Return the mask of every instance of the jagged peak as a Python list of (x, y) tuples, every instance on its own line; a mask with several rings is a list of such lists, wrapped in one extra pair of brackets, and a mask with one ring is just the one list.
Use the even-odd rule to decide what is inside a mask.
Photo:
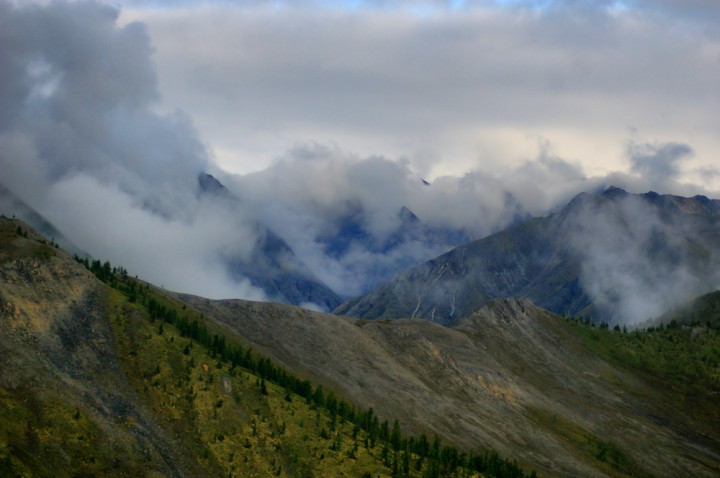
[(225, 186), (218, 180), (212, 175), (208, 173), (200, 173), (198, 176), (198, 183), (200, 188), (202, 192), (217, 193), (226, 190)]
[(420, 223), (421, 221), (410, 209), (403, 205), (398, 215), (403, 223)]
[(601, 196), (614, 199), (617, 198), (628, 196), (630, 193), (621, 188), (611, 185), (601, 194)]

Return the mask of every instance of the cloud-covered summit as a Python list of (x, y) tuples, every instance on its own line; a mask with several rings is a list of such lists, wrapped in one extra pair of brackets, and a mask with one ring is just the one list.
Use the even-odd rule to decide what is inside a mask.
[(621, 324), (631, 324), (657, 317), (668, 310), (720, 286), (720, 249), (719, 245), (720, 201), (698, 196), (687, 198), (650, 192), (642, 195), (630, 194), (620, 188), (612, 187), (594, 194), (582, 193), (554, 214), (525, 221), (503, 231), (469, 243), (411, 269), (365, 295), (343, 305), (337, 312), (368, 318), (422, 318), (448, 325), (474, 312), (494, 298), (525, 297), (544, 308), (563, 315), (591, 317), (595, 320)]

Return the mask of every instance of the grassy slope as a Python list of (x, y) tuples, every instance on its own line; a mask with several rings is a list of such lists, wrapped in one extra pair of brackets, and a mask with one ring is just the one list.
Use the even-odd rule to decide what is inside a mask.
[(312, 409), (304, 399), (293, 394), (286, 399), (285, 390), (269, 382), (264, 383), (267, 394), (263, 393), (259, 377), (239, 368), (230, 368), (228, 364), (210, 356), (206, 348), (182, 336), (173, 325), (159, 322), (152, 323), (139, 307), (124, 303), (118, 298), (120, 310), (113, 321), (122, 355), (127, 357), (124, 370), (163, 424), (181, 438), (209, 473), (219, 476), (359, 476), (364, 472), (385, 476), (389, 474), (379, 458), (380, 449), (368, 450), (363, 446), (363, 433), (354, 438), (352, 424), (339, 422), (333, 432), (331, 420), (324, 411)]
[[(76, 372), (92, 374), (92, 370), (82, 365), (75, 367), (62, 362), (68, 350), (55, 354), (58, 326), (64, 314), (82, 310), (83, 318), (94, 318), (94, 308), (105, 310), (107, 304), (102, 300), (90, 306), (85, 302), (94, 294), (94, 287), (83, 288), (86, 284), (76, 279), (84, 274), (76, 269), (61, 277), (57, 264), (70, 261), (62, 252), (19, 222), (2, 219), (0, 223), (0, 263), (4, 264), (0, 292), (0, 354), (3, 358), (0, 371), (0, 476), (152, 476), (152, 470), (170, 471), (156, 451), (143, 440), (137, 440), (121, 416), (113, 416), (102, 408), (109, 402), (98, 396), (93, 407), (82, 397), (88, 385)], [(110, 367), (108, 376), (94, 374), (93, 379), (112, 381), (115, 370)], [(76, 291), (67, 288), (68, 283), (76, 287)], [(36, 289), (25, 287), (27, 281)], [(83, 351), (88, 359), (92, 352)]]
[[(118, 291), (104, 288), (103, 306), (112, 329), (121, 369), (159, 425), (177, 441), (176, 448), (187, 453), (198, 465), (187, 465), (179, 470), (168, 470), (152, 450), (144, 449), (127, 436), (140, 431), (139, 416), (118, 416), (113, 428), (108, 430), (95, 420), (95, 414), (74, 397), (68, 398), (60, 387), (0, 387), (0, 476), (158, 476), (201, 473), (208, 476), (359, 476), (366, 472), (376, 476), (388, 476), (390, 471), (379, 458), (380, 448), (369, 450), (362, 446), (364, 433), (354, 433), (350, 423), (332, 423), (326, 411), (314, 409), (302, 399), (271, 383), (261, 384), (258, 377), (239, 369), (230, 369), (204, 347), (185, 338), (170, 324), (153, 323), (144, 307), (130, 301)], [(48, 261), (58, 254), (55, 248), (31, 232), (28, 238), (16, 230), (18, 222), (3, 222), (0, 231), (0, 253), (3, 259)], [(42, 362), (35, 365), (39, 374), (52, 381)]]
[[(582, 345), (617, 367), (633, 372), (657, 389), (662, 391), (675, 403), (695, 419), (694, 433), (715, 436), (716, 424), (720, 422), (720, 408), (717, 401), (720, 396), (720, 322), (717, 317), (720, 306), (720, 294), (714, 293), (703, 297), (667, 316), (668, 322), (662, 325), (627, 332), (597, 327), (577, 321), (567, 321), (567, 326), (579, 337)], [(715, 442), (715, 448), (720, 450), (720, 443)]]
[[(642, 400), (649, 406), (642, 412), (663, 428), (673, 427), (682, 436), (717, 457), (720, 452), (720, 441), (718, 437), (720, 382), (720, 321), (720, 295), (714, 292), (668, 315), (664, 325), (629, 331), (593, 325), (580, 319), (563, 319), (556, 317), (555, 323), (558, 333), (564, 336), (568, 347), (577, 347), (595, 354), (616, 369), (631, 373), (656, 391), (656, 395), (645, 395)], [(632, 449), (623, 449), (610, 439), (593, 433), (565, 417), (537, 409), (531, 411), (538, 425), (565, 443), (580, 458), (611, 476), (652, 476), (629, 456)], [(664, 413), (654, 414), (649, 407), (651, 403), (655, 409)], [(663, 453), (663, 447), (656, 447), (654, 453)], [(688, 416), (682, 419), (677, 416), (678, 411)], [(648, 435), (648, 445), (655, 437)]]
[(678, 390), (690, 393), (716, 394), (720, 392), (720, 327), (708, 327), (705, 322), (687, 326), (668, 326), (624, 332), (602, 329), (571, 321), (571, 326), (581, 338), (586, 346), (602, 357), (625, 368), (639, 372), (649, 379), (664, 382)]
[[(311, 374), (347, 396), (359, 397), (382, 413), (400, 417), (409, 429), (420, 430), (430, 428), (445, 438), (466, 448), (492, 447), (550, 476), (712, 476), (720, 463), (717, 422), (711, 419), (719, 408), (710, 401), (696, 410), (688, 404), (693, 395), (675, 392), (677, 383), (669, 378), (660, 380), (648, 371), (624, 365), (622, 359), (612, 359), (601, 350), (612, 351), (620, 333), (574, 323), (518, 300), (497, 301), (450, 329), (422, 320), (354, 321), (280, 305), (235, 301), (214, 301), (185, 297), (186, 302), (206, 313), (299, 374)], [(631, 348), (648, 362), (653, 359), (646, 350)]]
[[(113, 292), (111, 299), (112, 321), (124, 370), (146, 406), (151, 409), (160, 426), (171, 431), (172, 435), (199, 465), (199, 471), (205, 476), (359, 476), (366, 471), (375, 476), (388, 476), (389, 472), (380, 459), (380, 447), (368, 451), (363, 445), (363, 433), (353, 439), (353, 426), (348, 423), (338, 423), (333, 431), (330, 419), (324, 411), (313, 410), (305, 401), (296, 396), (286, 400), (284, 390), (270, 383), (265, 384), (267, 395), (263, 393), (256, 376), (238, 369), (229, 370), (196, 344), (185, 355), (184, 350), (188, 343), (172, 325), (163, 324), (163, 332), (144, 315)], [(164, 476), (169, 472), (158, 467), (151, 456), (124, 437), (104, 432), (85, 410), (67, 403), (62, 395), (24, 390), (17, 391), (0, 388), (0, 424), (0, 476)], [(138, 425), (134, 416), (120, 417), (116, 428), (132, 432)]]
[[(403, 476), (435, 476), (429, 461), (414, 453), (393, 452), (388, 442), (373, 439), (371, 434), (316, 404), (223, 359), (216, 351), (186, 336), (168, 321), (154, 320), (147, 306), (150, 299), (181, 317), (203, 319), (167, 294), (120, 273), (104, 279), (115, 288), (102, 285), (55, 247), (31, 232), (27, 238), (16, 228), (19, 222), (1, 219), (0, 230), (0, 274), (10, 274), (13, 285), (0, 287), (1, 311), (0, 331), (6, 336), (0, 346), (7, 359), (0, 367), (0, 476), (391, 476), (402, 471), (404, 458), (407, 453), (407, 472)], [(51, 354), (62, 319), (74, 325), (84, 313), (108, 329), (105, 337), (83, 336), (79, 328), (71, 346), (81, 351), (64, 363), (68, 351)], [(70, 305), (57, 303), (58, 309), (67, 309), (67, 314), (57, 314), (44, 304), (47, 295), (66, 297), (70, 289), (83, 289)], [(103, 343), (100, 352), (111, 364), (105, 371), (97, 356), (81, 349), (83, 341)], [(43, 324), (41, 328), (18, 333), (13, 327), (18, 318)], [(75, 279), (54, 283), (67, 267)], [(26, 276), (11, 274), (31, 268), (35, 271)], [(86, 298), (87, 294), (95, 297), (90, 311)], [(108, 381), (120, 384), (115, 388), (103, 388)], [(497, 459), (493, 466), (506, 470)], [(210, 323), (209, 333), (219, 333)], [(467, 471), (462, 476), (481, 476)]]

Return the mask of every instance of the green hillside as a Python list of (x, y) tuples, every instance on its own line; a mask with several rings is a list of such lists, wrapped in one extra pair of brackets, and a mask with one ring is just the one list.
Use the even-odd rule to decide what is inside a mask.
[(448, 328), (426, 320), (367, 321), (334, 316), (278, 304), (231, 300), (216, 301), (170, 293), (130, 276), (124, 269), (105, 262), (74, 258), (21, 222), (4, 218), (0, 220), (0, 399), (0, 477), (200, 476), (399, 477), (532, 476), (535, 468), (544, 476), (715, 476), (720, 463), (720, 373), (720, 333), (717, 320), (720, 303), (718, 293), (706, 295), (643, 328), (629, 331), (560, 317), (519, 298), (495, 300)]
[[(58, 359), (65, 353), (43, 343), (54, 341), (40, 331), (54, 326), (45, 322), (32, 332), (37, 337), (26, 342), (20, 334), (9, 353), (18, 358), (24, 373), (16, 372), (21, 385), (0, 381), (0, 476), (340, 476), (528, 476), (515, 465), (493, 453), (467, 453), (428, 437), (404, 437), (396, 421), (379, 420), (373, 411), (336, 397), (334, 393), (290, 374), (209, 326), (203, 317), (163, 291), (128, 276), (125, 270), (98, 261), (78, 260), (106, 285), (100, 284), (62, 252), (31, 232), (27, 238), (25, 225), (2, 218), (0, 233), (0, 265), (9, 271), (32, 269), (25, 277), (3, 274), (9, 285), (0, 290), (4, 306), (13, 312), (3, 311), (3, 329), (11, 330), (13, 321), (24, 319), (41, 322), (48, 317), (33, 317), (32, 300), (42, 301), (58, 269), (69, 269), (74, 278), (93, 291), (93, 308), (103, 312), (92, 319), (106, 319), (111, 335), (101, 339), (77, 325), (92, 311), (86, 304), (78, 308), (79, 298), (68, 297), (75, 316), (65, 318), (73, 325), (70, 333), (61, 338), (61, 347), (79, 349), (94, 341), (111, 342), (112, 351), (97, 354), (83, 353), (73, 355), (76, 360), (92, 361), (115, 358), (116, 381), (129, 384), (119, 397), (115, 391), (103, 388), (104, 381), (113, 381), (101, 363), (71, 364)], [(37, 384), (26, 376), (32, 369), (48, 379)], [(3, 375), (9, 375), (12, 360), (3, 363)], [(64, 379), (65, 370), (78, 366), (68, 381)], [(67, 288), (73, 281), (52, 285)], [(63, 391), (76, 386), (80, 393)], [(101, 326), (88, 320), (90, 329)], [(97, 380), (86, 380), (97, 373)]]
[(690, 394), (714, 395), (720, 393), (720, 325), (717, 320), (717, 310), (720, 310), (720, 295), (716, 293), (704, 297), (701, 304), (709, 313), (704, 313), (697, 307), (688, 307), (687, 315), (676, 312), (670, 321), (647, 327), (628, 331), (617, 326), (613, 330), (604, 324), (597, 326), (577, 320), (570, 322), (587, 347), (606, 359), (626, 368), (642, 373), (648, 379), (666, 383), (675, 389)]

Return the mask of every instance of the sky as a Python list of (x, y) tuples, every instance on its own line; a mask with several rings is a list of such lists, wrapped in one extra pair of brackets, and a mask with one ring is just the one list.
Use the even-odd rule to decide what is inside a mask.
[[(249, 257), (267, 226), (284, 239), (315, 277), (347, 299), (412, 264), (427, 260), (455, 245), (438, 237), (482, 238), (530, 215), (548, 215), (581, 191), (598, 191), (612, 184), (636, 193), (650, 191), (720, 198), (720, 130), (720, 3), (712, 1), (451, 1), (112, 1), (0, 1), (0, 182), (53, 222), (72, 241), (95, 256), (123, 264), (130, 272), (171, 289), (214, 297), (266, 298), (262, 290), (227, 276), (227, 257)], [(217, 176), (238, 200), (222, 207), (198, 192), (197, 176), (207, 171)], [(403, 206), (409, 208), (433, 234), (397, 240)], [(364, 235), (339, 252), (328, 246), (328, 238), (337, 237), (352, 218)]]
[(542, 148), (580, 167), (587, 176), (634, 171), (630, 157), (635, 144), (684, 143), (693, 151), (676, 164), (676, 179), (712, 190), (719, 189), (718, 178), (712, 173), (720, 146), (718, 127), (720, 63), (720, 3), (712, 1), (381, 1), (290, 1), (124, 2), (120, 22), (142, 21), (151, 37), (163, 107), (187, 112), (223, 170), (241, 173), (261, 170), (298, 145), (321, 144), (364, 157), (375, 155), (408, 162), (414, 174), (431, 180), (444, 175), (460, 176), (475, 169), (499, 176), (538, 156)]

